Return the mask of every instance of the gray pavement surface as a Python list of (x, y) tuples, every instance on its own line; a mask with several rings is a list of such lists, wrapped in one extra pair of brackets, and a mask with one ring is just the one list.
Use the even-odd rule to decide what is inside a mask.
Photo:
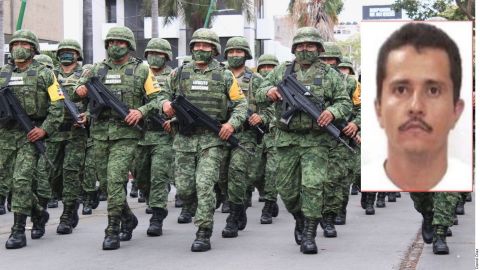
[(347, 225), (337, 226), (338, 238), (324, 238), (320, 226), (316, 240), (319, 250), (318, 255), (303, 255), (294, 241), (293, 234), (294, 220), (280, 202), (281, 212), (272, 225), (261, 225), (259, 219), (263, 203), (258, 203), (255, 195), (253, 206), (247, 210), (248, 224), (245, 231), (240, 232), (237, 238), (227, 239), (221, 238), (221, 231), (225, 225), (226, 214), (216, 211), (214, 230), (211, 240), (212, 250), (205, 253), (191, 253), (190, 248), (196, 229), (193, 224), (176, 224), (180, 209), (174, 208), (173, 193), (170, 193), (168, 206), (169, 214), (164, 223), (163, 235), (159, 237), (147, 237), (146, 232), (150, 215), (145, 214), (145, 204), (138, 203), (136, 199), (128, 198), (129, 202), (139, 220), (139, 225), (135, 231), (131, 241), (121, 243), (121, 249), (113, 251), (102, 251), (101, 246), (107, 221), (106, 214), (106, 202), (102, 202), (91, 216), (80, 216), (79, 226), (69, 235), (57, 235), (56, 230), (61, 212), (61, 207), (49, 210), (51, 217), (48, 223), (46, 235), (41, 239), (33, 241), (30, 237), (30, 230), (27, 231), (27, 247), (16, 250), (6, 250), (3, 246), (9, 235), (13, 219), (12, 213), (0, 216), (0, 269), (46, 269), (50, 270), (61, 269), (193, 269), (197, 270), (230, 269), (382, 269), (474, 269), (474, 201), (465, 205), (466, 214), (459, 217), (459, 225), (452, 227), (453, 236), (447, 239), (450, 249), (450, 255), (439, 256), (432, 253), (432, 245), (423, 244), (419, 231), (421, 224), (421, 215), (414, 210), (412, 201), (406, 192), (394, 203), (387, 203), (387, 208), (376, 208), (376, 214), (368, 217), (360, 206), (360, 196), (350, 196), (347, 219)]

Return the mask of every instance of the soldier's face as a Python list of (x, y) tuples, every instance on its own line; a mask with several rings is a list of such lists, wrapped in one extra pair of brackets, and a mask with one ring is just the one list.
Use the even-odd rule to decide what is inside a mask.
[(123, 40), (109, 40), (108, 43), (109, 48), (111, 46), (125, 47), (128, 47), (128, 42), (127, 42)]
[(350, 74), (350, 69), (347, 67), (339, 67), (339, 70), (344, 74)]
[(337, 58), (333, 57), (322, 57), (321, 60), (327, 64), (336, 66), (338, 62), (337, 63)]
[(296, 51), (308, 51), (312, 52), (318, 50), (318, 45), (315, 43), (309, 42), (305, 42), (303, 43), (299, 43), (295, 48)]
[(262, 65), (260, 69), (258, 70), (259, 72), (262, 71), (268, 72), (272, 71), (275, 67), (275, 65), (272, 65), (268, 64), (266, 65)]
[(193, 50), (196, 51), (200, 51), (198, 50), (205, 51), (212, 51), (213, 49), (213, 45), (208, 43), (202, 42), (195, 42), (193, 46)]
[(33, 49), (33, 47), (29, 42), (21, 41), (16, 41), (12, 43), (12, 49), (19, 48)]
[(244, 57), (246, 56), (245, 51), (244, 51), (240, 49), (231, 49), (227, 51), (227, 57), (233, 57), (235, 56), (240, 57)]
[(464, 104), (460, 99), (454, 105), (453, 98), (453, 83), (450, 76), (450, 65), (447, 53), (443, 50), (432, 48), (425, 48), (418, 52), (413, 46), (408, 45), (392, 51), (388, 55), (386, 63), (386, 75), (382, 85), (382, 92), (381, 99), (375, 102), (376, 114), (381, 127), (385, 129), (389, 149), (416, 154), (437, 154), (446, 149), (449, 131), (453, 129), (463, 110)]

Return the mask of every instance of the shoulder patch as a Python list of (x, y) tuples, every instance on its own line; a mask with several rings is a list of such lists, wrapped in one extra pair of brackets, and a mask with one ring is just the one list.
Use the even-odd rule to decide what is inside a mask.
[(149, 95), (153, 93), (158, 92), (161, 90), (159, 85), (153, 73), (149, 69), (147, 79), (145, 80), (144, 87), (146, 94)]
[(352, 101), (354, 105), (360, 105), (361, 103), (361, 86), (359, 82), (357, 82), (356, 88), (352, 96)]
[(64, 95), (62, 90), (54, 74), (53, 75), (53, 83), (49, 86), (47, 90), (51, 101), (54, 102), (59, 101), (57, 100), (62, 100), (64, 99)]
[(229, 93), (229, 97), (231, 101), (235, 101), (245, 99), (245, 97), (235, 77), (232, 77), (233, 80), (228, 93)]

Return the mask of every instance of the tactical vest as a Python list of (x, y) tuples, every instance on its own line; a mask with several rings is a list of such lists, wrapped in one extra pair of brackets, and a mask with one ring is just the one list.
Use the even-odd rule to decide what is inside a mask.
[[(300, 79), (297, 73), (297, 80), (302, 84), (310, 91), (311, 95), (305, 95), (311, 100), (317, 104), (324, 103), (324, 109), (332, 103), (324, 97), (331, 96), (331, 89), (326, 89), (326, 87), (329, 83), (325, 77), (328, 67), (323, 63), (315, 62), (309, 69), (309, 71), (313, 69), (317, 71), (313, 74), (310, 74), (301, 78)], [(305, 113), (298, 111), (293, 116), (288, 125), (279, 121), (277, 121), (279, 129), (289, 131), (306, 132), (313, 129), (317, 131), (321, 129), (316, 122), (316, 120), (311, 119), (311, 117)], [(282, 103), (276, 103), (276, 107), (275, 111), (277, 120), (281, 119), (281, 116), (283, 112)], [(285, 77), (289, 74), (294, 72), (294, 62), (286, 65)]]
[[(80, 78), (82, 74), (82, 70), (79, 65), (78, 68), (73, 72), (70, 75), (66, 76), (57, 70), (54, 70), (55, 75), (57, 76), (57, 80), (66, 94), (67, 97), (71, 100), (71, 99), (74, 95), (75, 90), (75, 86)], [(66, 112), (64, 115), (64, 121), (62, 121), (66, 124), (71, 124), (73, 120), (72, 116), (70, 114)], [(77, 102), (75, 103), (80, 112), (84, 112), (86, 109), (85, 103), (81, 102)], [(60, 128), (61, 130), (62, 128), (63, 124)]]
[(253, 91), (253, 80), (255, 75), (254, 74), (250, 69), (246, 68), (244, 73), (238, 80), (239, 85), (244, 95), (247, 99), (249, 109), (252, 109), (253, 112), (257, 112), (257, 108)]
[(179, 90), (180, 94), (184, 94), (188, 98), (190, 102), (198, 107), (210, 116), (222, 122), (227, 121), (227, 95), (225, 91), (225, 75), (224, 77), (225, 68), (222, 66), (215, 67), (213, 70), (209, 70), (206, 74), (198, 73), (194, 73), (194, 63), (189, 63), (181, 67), (179, 77), (180, 75)]
[[(15, 72), (10, 64), (2, 67), (0, 75), (0, 85), (4, 85), (10, 76), (8, 84), (12, 90), (27, 114), (32, 120), (43, 121), (47, 116), (50, 99), (46, 90), (48, 89), (37, 89), (38, 75), (42, 68), (46, 68), (41, 65), (34, 62), (28, 67), (28, 69), (22, 72)], [(47, 88), (50, 86), (44, 86)]]

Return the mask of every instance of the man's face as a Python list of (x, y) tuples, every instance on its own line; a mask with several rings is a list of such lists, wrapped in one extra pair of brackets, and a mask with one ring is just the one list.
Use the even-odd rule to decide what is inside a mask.
[(246, 55), (245, 51), (240, 49), (231, 49), (227, 51), (227, 57), (232, 57), (236, 56), (241, 57), (245, 57)]
[(350, 74), (350, 68), (346, 67), (339, 67), (338, 69), (344, 74)]
[(109, 40), (108, 42), (108, 46), (110, 47), (116, 45), (114, 46), (123, 47), (128, 47), (128, 42), (123, 40)]
[(193, 50), (196, 51), (208, 51), (208, 52), (213, 50), (213, 48), (214, 48), (212, 44), (204, 42), (195, 42), (193, 45)]
[(321, 57), (321, 59), (324, 63), (335, 66), (338, 64), (337, 58), (333, 57)]
[(413, 46), (408, 45), (389, 52), (386, 63), (386, 75), (382, 85), (382, 94), (380, 102), (376, 100), (375, 104), (377, 117), (381, 127), (385, 129), (388, 141), (389, 148), (417, 154), (435, 153), (447, 147), (448, 133), (454, 126), (463, 111), (464, 104), (462, 99), (453, 104), (453, 83), (450, 76), (450, 66), (447, 53), (443, 50), (432, 48), (425, 48), (418, 52)]

